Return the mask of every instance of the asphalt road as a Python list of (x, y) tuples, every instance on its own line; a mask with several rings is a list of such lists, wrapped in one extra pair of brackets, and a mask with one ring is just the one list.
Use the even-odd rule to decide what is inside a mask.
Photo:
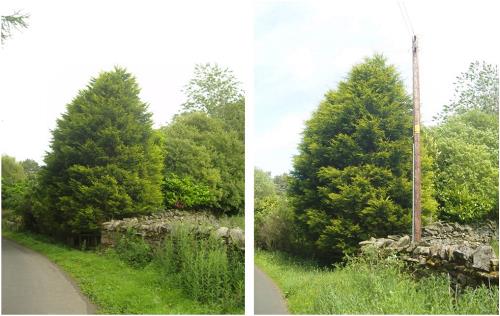
[(254, 267), (254, 313), (260, 315), (264, 315), (289, 314), (288, 309), (287, 311), (286, 303), (279, 289), (276, 285), (266, 274), (256, 267)]
[(68, 277), (54, 264), (45, 257), (35, 252), (23, 247), (12, 241), (2, 238), (2, 314), (91, 314), (95, 312), (95, 307), (88, 303), (87, 299), (81, 295), (78, 289)]

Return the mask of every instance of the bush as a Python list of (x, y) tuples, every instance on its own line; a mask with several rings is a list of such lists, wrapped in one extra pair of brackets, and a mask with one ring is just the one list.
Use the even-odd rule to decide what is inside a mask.
[(160, 256), (160, 261), (165, 273), (176, 276), (176, 280), (185, 291), (195, 299), (201, 302), (219, 304), (230, 310), (232, 306), (244, 306), (244, 255), (242, 251), (227, 245), (220, 239), (213, 236), (197, 236), (190, 226), (181, 223), (174, 226), (170, 235), (166, 238), (164, 248)]
[(433, 138), (436, 169), (435, 185), (436, 189), (436, 197), (439, 204), (439, 217), (447, 220), (463, 222), (472, 222), (489, 218), (498, 219), (498, 116), (484, 113), (478, 110), (471, 110), (463, 114), (451, 116), (444, 123), (430, 130)]
[(205, 185), (195, 182), (190, 176), (180, 177), (171, 173), (165, 178), (163, 186), (164, 201), (166, 208), (185, 208), (196, 209), (205, 207), (215, 202), (215, 196), (210, 191), (209, 187)]
[(143, 239), (135, 234), (131, 230), (124, 235), (121, 236), (116, 243), (115, 250), (119, 258), (131, 266), (137, 268), (143, 268), (152, 261), (153, 257), (153, 250), (150, 245), (146, 243)]
[(269, 250), (279, 250), (293, 252), (295, 251), (297, 233), (294, 218), (294, 213), (285, 196), (275, 196), (267, 197), (259, 201), (260, 208), (255, 210), (255, 242), (258, 247)]

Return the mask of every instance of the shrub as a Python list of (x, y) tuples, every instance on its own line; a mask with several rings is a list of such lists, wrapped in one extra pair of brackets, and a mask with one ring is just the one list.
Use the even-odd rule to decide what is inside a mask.
[(174, 226), (170, 235), (166, 238), (163, 251), (160, 255), (160, 260), (162, 267), (167, 274), (176, 276), (176, 280), (187, 293), (200, 302), (220, 304), (228, 309), (234, 306), (243, 306), (244, 302), (244, 255), (242, 251), (227, 245), (220, 239), (213, 236), (197, 236), (191, 226), (180, 223)]
[(471, 110), (465, 113), (448, 117), (444, 123), (430, 130), (433, 138), (436, 169), (435, 185), (436, 189), (436, 198), (439, 203), (439, 217), (448, 220), (463, 222), (471, 222), (489, 218), (498, 219), (498, 116), (484, 113), (478, 110)]
[(115, 246), (115, 250), (119, 258), (131, 266), (137, 268), (142, 268), (152, 261), (153, 257), (153, 250), (150, 245), (145, 242), (142, 237), (136, 235), (133, 231), (130, 231), (120, 237), (117, 242)]
[(258, 247), (269, 250), (278, 250), (294, 252), (295, 250), (297, 234), (293, 210), (284, 196), (275, 196), (267, 197), (259, 201), (260, 207), (255, 212), (255, 242)]
[(195, 182), (190, 176), (180, 177), (172, 173), (165, 178), (163, 186), (164, 201), (166, 208), (185, 208), (196, 209), (205, 207), (216, 201), (215, 200), (215, 196), (210, 191), (209, 187), (205, 185)]

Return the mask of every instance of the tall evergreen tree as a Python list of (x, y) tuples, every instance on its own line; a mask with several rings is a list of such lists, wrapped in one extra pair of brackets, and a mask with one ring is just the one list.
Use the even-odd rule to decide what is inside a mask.
[(92, 79), (86, 89), (80, 91), (76, 98), (67, 106), (67, 110), (57, 122), (57, 126), (53, 133), (50, 152), (45, 157), (46, 166), (41, 170), (42, 204), (43, 208), (36, 212), (35, 216), (42, 230), (64, 234), (94, 232), (99, 228), (100, 223), (109, 219), (141, 214), (157, 210), (162, 201), (161, 188), (162, 160), (159, 137), (153, 133), (151, 115), (147, 110), (147, 104), (141, 101), (139, 97), (140, 89), (134, 77), (124, 69), (116, 67), (113, 71), (101, 73), (97, 78)]
[[(309, 249), (323, 259), (338, 259), (355, 251), (358, 242), (372, 236), (383, 236), (391, 233), (406, 232), (410, 230), (412, 199), (412, 131), (411, 100), (405, 91), (403, 83), (394, 66), (388, 65), (382, 56), (377, 55), (353, 67), (346, 80), (339, 83), (338, 88), (326, 93), (325, 98), (306, 125), (298, 154), (294, 160), (294, 169), (291, 175), (290, 192), (296, 212), (296, 216), (309, 243)], [(424, 185), (424, 215), (436, 209), (436, 203), (430, 196), (430, 187)]]

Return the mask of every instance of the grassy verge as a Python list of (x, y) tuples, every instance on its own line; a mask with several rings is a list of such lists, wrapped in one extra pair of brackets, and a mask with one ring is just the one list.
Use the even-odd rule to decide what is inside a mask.
[(92, 302), (98, 306), (98, 312), (106, 314), (209, 314), (232, 313), (243, 313), (243, 309), (226, 310), (219, 305), (202, 304), (194, 300), (177, 286), (173, 276), (165, 275), (158, 262), (154, 261), (142, 268), (134, 268), (122, 262), (113, 251), (101, 253), (71, 249), (64, 246), (52, 243), (42, 237), (25, 233), (18, 233), (3, 231), (3, 236), (12, 239), (25, 246), (43, 254), (72, 276), (82, 291)]
[(493, 314), (498, 315), (498, 287), (469, 289), (460, 294), (451, 289), (447, 277), (430, 277), (416, 281), (402, 271), (402, 266), (399, 261), (390, 259), (377, 262), (360, 259), (355, 259), (344, 267), (338, 267), (334, 269), (321, 269), (309, 262), (298, 262), (285, 254), (274, 252), (256, 251), (255, 258), (255, 263), (275, 280), (284, 293), (287, 300), (290, 311), (295, 314)]

